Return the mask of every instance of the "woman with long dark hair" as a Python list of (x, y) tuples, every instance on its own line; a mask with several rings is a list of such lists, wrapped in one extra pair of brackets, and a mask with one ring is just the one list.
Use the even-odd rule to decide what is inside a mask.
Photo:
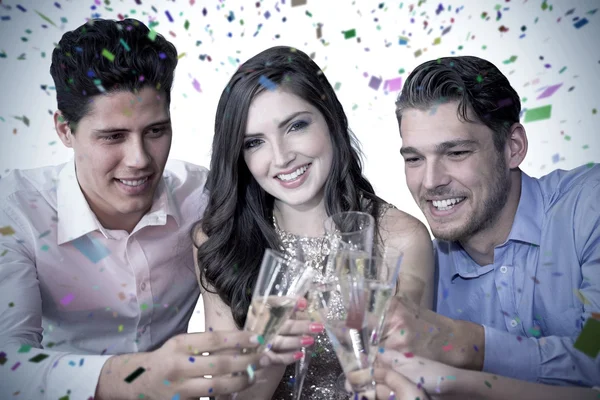
[[(273, 47), (258, 54), (243, 64), (233, 76), (222, 94), (217, 108), (210, 174), (206, 185), (210, 192), (209, 204), (195, 234), (199, 278), (202, 287), (207, 326), (220, 330), (243, 327), (265, 247), (290, 252), (299, 245), (300, 236), (309, 263), (316, 265), (321, 261), (325, 219), (333, 214), (345, 211), (360, 211), (369, 213), (375, 218), (378, 248), (389, 245), (404, 252), (402, 270), (416, 276), (426, 284), (423, 299), (426, 306), (431, 307), (433, 288), (433, 255), (430, 237), (424, 225), (415, 218), (391, 206), (375, 195), (372, 185), (363, 175), (357, 140), (349, 130), (346, 115), (330, 84), (320, 69), (305, 53), (291, 47)], [(336, 391), (335, 382), (342, 370), (325, 333), (317, 335), (317, 347), (304, 386), (305, 398), (327, 400), (347, 397)], [(270, 370), (268, 377), (251, 388), (254, 398), (290, 398), (290, 379), (295, 371), (290, 367), (282, 380), (283, 366)], [(315, 324), (314, 331), (322, 330), (322, 326)], [(310, 344), (312, 337), (302, 343)]]

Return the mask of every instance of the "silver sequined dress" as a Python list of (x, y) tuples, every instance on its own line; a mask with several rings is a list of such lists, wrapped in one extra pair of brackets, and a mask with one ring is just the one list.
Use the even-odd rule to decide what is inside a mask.
[[(309, 350), (312, 357), (304, 382), (301, 398), (313, 400), (346, 400), (350, 397), (336, 388), (336, 381), (343, 372), (332, 345), (325, 332), (315, 336), (315, 343)], [(284, 231), (280, 229), (274, 219), (275, 229), (282, 243), (284, 252), (292, 256), (296, 255), (299, 247), (303, 250), (305, 260), (319, 275), (314, 279), (320, 282), (330, 282), (333, 277), (333, 271), (324, 270), (324, 261), (330, 251), (328, 240), (324, 237), (300, 237)], [(295, 364), (291, 364), (286, 369), (283, 377), (271, 400), (287, 400), (292, 399), (292, 392), (295, 373)], [(380, 208), (379, 214), (380, 218), (393, 205), (383, 204)]]

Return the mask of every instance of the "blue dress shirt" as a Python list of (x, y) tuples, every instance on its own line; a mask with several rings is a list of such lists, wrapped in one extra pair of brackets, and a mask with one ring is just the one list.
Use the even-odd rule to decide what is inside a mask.
[(459, 243), (435, 240), (436, 268), (438, 286), (436, 296), (437, 312), (454, 319), (471, 321), (483, 325), (485, 332), (484, 371), (527, 381), (563, 385), (600, 385), (600, 356), (593, 358), (578, 350), (573, 345), (590, 313), (600, 311), (600, 163), (590, 166), (583, 166), (570, 171), (557, 170), (537, 180), (522, 173), (521, 196), (511, 231), (506, 242), (494, 248), (494, 264), (479, 266), (466, 252)]

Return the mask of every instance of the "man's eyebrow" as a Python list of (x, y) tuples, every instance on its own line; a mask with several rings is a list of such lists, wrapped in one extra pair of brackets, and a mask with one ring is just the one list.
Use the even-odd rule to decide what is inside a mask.
[[(105, 134), (121, 132), (127, 132), (130, 130), (126, 128), (111, 127), (107, 128), (99, 129), (95, 129), (92, 131), (96, 134)], [(166, 119), (150, 123), (144, 128), (147, 129), (154, 126), (161, 125), (170, 124), (172, 119), (168, 118)]]

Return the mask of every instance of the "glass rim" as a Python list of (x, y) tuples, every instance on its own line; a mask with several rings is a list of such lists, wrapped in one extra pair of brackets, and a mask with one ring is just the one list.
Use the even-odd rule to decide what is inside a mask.
[[(341, 211), (343, 212), (336, 213), (328, 216), (323, 224), (325, 229), (325, 235), (332, 233), (327, 229), (327, 222), (333, 222), (333, 216), (339, 216), (343, 214), (350, 215), (357, 215), (366, 216), (367, 219), (375, 225), (375, 218), (370, 214), (366, 212), (360, 211)], [(356, 234), (361, 232), (364, 230), (360, 229), (359, 230), (348, 232), (340, 232), (341, 235), (347, 235)]]

